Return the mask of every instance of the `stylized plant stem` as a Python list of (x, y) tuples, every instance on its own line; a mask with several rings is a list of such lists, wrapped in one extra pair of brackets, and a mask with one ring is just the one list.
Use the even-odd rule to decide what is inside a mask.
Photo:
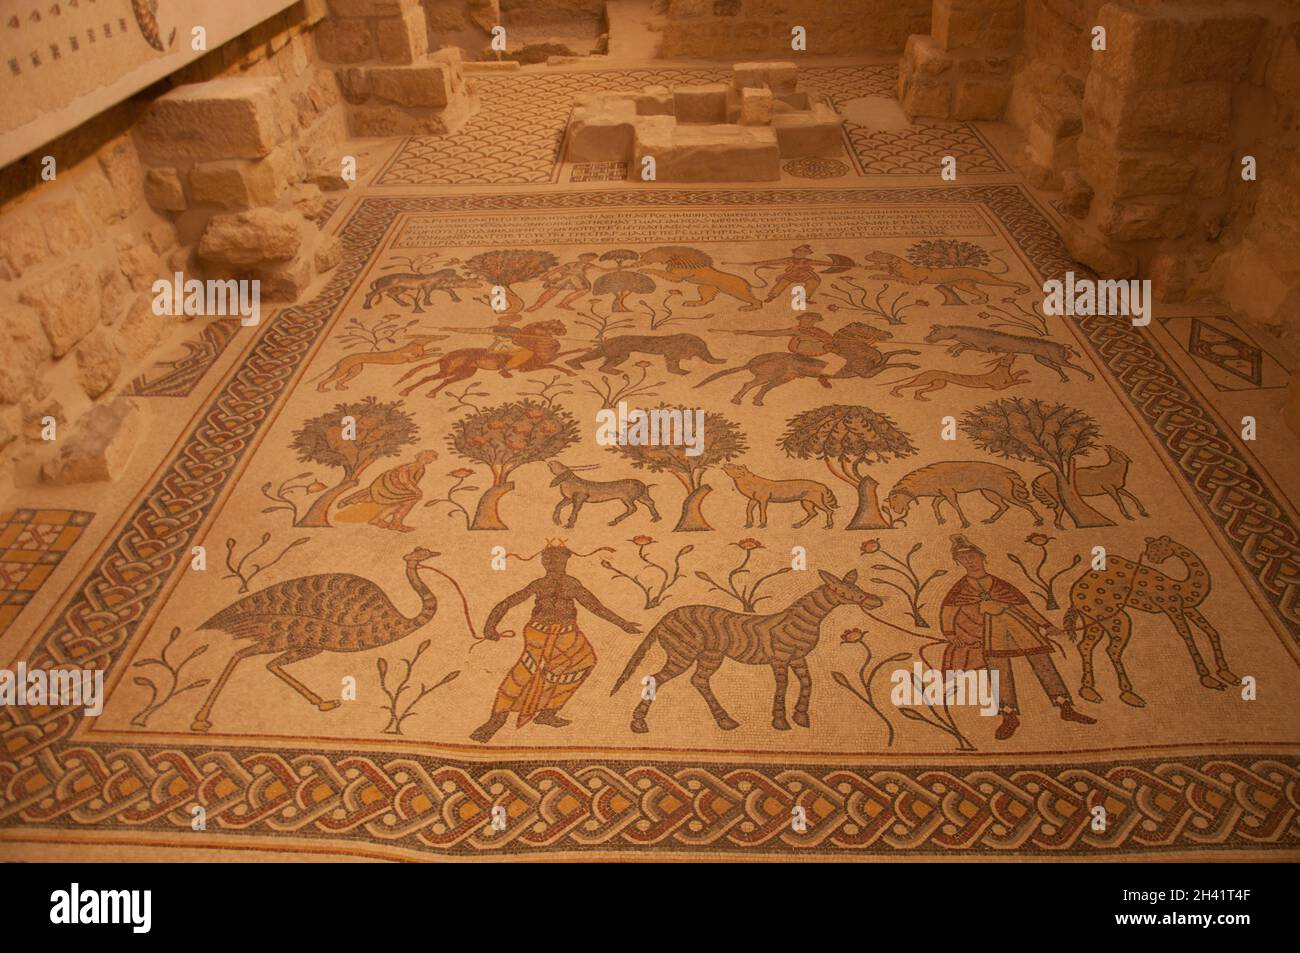
[(890, 325), (900, 325), (904, 323), (906, 313), (909, 309), (926, 304), (925, 300), (905, 301), (913, 293), (906, 291), (901, 291), (890, 301), (883, 300), (890, 287), (887, 281), (876, 293), (874, 299), (870, 299), (868, 291), (853, 279), (845, 277), (833, 282), (828, 291), (827, 296), (844, 303), (830, 306), (829, 310), (837, 310), (844, 309), (863, 312), (883, 319)]
[(133, 663), (132, 668), (143, 668), (156, 665), (163, 669), (166, 691), (160, 694), (158, 684), (151, 679), (142, 677), (132, 678), (133, 683), (150, 689), (150, 701), (131, 720), (131, 724), (138, 727), (145, 727), (150, 717), (163, 706), (186, 692), (206, 686), (211, 681), (207, 678), (196, 679), (181, 686), (180, 681), (183, 669), (194, 659), (206, 652), (209, 644), (201, 644), (176, 665), (168, 659), (167, 653), (180, 637), (181, 629), (174, 626), (158, 658), (144, 658)]
[[(615, 578), (621, 578), (633, 583), (644, 595), (644, 609), (656, 608), (667, 598), (667, 594), (683, 576), (681, 562), (683, 557), (693, 551), (694, 546), (689, 544), (682, 546), (675, 555), (671, 575), (666, 567), (652, 560), (646, 553), (647, 548), (656, 541), (647, 537), (637, 537), (630, 541), (637, 547), (637, 555), (646, 568), (632, 573), (628, 573), (615, 567), (610, 560), (602, 560), (601, 565), (612, 573)], [(653, 569), (661, 575), (657, 585), (644, 583), (639, 577), (642, 573)]]
[(473, 471), (466, 468), (460, 468), (447, 475), (454, 477), (455, 482), (448, 488), (446, 496), (428, 500), (424, 503), (424, 507), (433, 507), (440, 504), (448, 504), (451, 508), (448, 518), (458, 514), (462, 516), (468, 529), (472, 516), (465, 506), (454, 499), (454, 494), (458, 492), (474, 492), (480, 490), (478, 486), (464, 485), (464, 481), (473, 475)]
[(890, 563), (875, 563), (872, 568), (881, 572), (895, 574), (903, 579), (906, 585), (901, 584), (889, 578), (873, 577), (871, 581), (888, 586), (902, 593), (908, 602), (914, 624), (922, 628), (931, 627), (921, 613), (926, 604), (920, 601), (925, 588), (936, 579), (947, 574), (947, 569), (938, 569), (922, 580), (912, 566), (913, 557), (922, 548), (922, 543), (918, 542), (909, 550), (904, 559), (899, 559), (883, 549), (879, 551)]
[(747, 589), (742, 582), (738, 583), (739, 576), (751, 573), (747, 566), (755, 549), (762, 548), (756, 540), (748, 539), (733, 544), (744, 551), (744, 555), (739, 564), (728, 573), (725, 588), (706, 572), (698, 571), (694, 575), (710, 585), (711, 590), (715, 590), (737, 600), (740, 604), (743, 612), (755, 612), (758, 604), (771, 596), (758, 596), (760, 589), (766, 581), (776, 576), (792, 571), (792, 567), (785, 566), (757, 578)]
[(234, 557), (236, 541), (233, 537), (227, 538), (225, 545), (226, 552), (225, 563), (229, 572), (222, 578), (236, 578), (240, 580), (239, 593), (249, 592), (249, 584), (256, 575), (279, 562), (291, 549), (309, 542), (311, 537), (299, 537), (290, 543), (273, 559), (266, 563), (254, 564), (249, 572), (245, 574), (244, 567), (248, 560), (268, 544), (271, 538), (271, 532), (264, 532), (258, 545), (252, 548), (235, 562)]
[(399, 712), (400, 697), (409, 689), (414, 666), (431, 644), (431, 640), (425, 640), (419, 644), (412, 658), (399, 660), (405, 667), (402, 677), (391, 690), (387, 685), (388, 663), (383, 657), (376, 659), (381, 688), (389, 703), (378, 707), (387, 712), (389, 720), (382, 733), (399, 735), (403, 734), (401, 727), (403, 721), (412, 715), (416, 706), (428, 695), (437, 689), (447, 684), (459, 676), (460, 670), (450, 672), (439, 681), (431, 685), (422, 684), (414, 696)]
[[(616, 407), (620, 401), (628, 401), (638, 397), (654, 397), (657, 393), (657, 388), (665, 385), (667, 381), (661, 380), (651, 384), (645, 384), (648, 373), (649, 362), (637, 362), (641, 376), (634, 382), (628, 372), (621, 372), (615, 380), (605, 374), (601, 374), (601, 383), (599, 387), (587, 380), (580, 382), (601, 401), (602, 407), (609, 408)], [(621, 384), (615, 384), (616, 379), (621, 379)]]
[(454, 403), (450, 408), (451, 413), (467, 407), (476, 413), (482, 410), (481, 406), (468, 398), (480, 398), (489, 396), (488, 392), (478, 389), (477, 384), (469, 383), (461, 390), (459, 394), (450, 388), (445, 389), (445, 393), (453, 399)]
[(572, 389), (567, 386), (567, 382), (563, 375), (557, 373), (548, 381), (537, 379), (529, 379), (527, 383), (537, 385), (539, 390), (533, 391), (520, 391), (522, 397), (535, 397), (546, 405), (551, 406), (556, 398), (572, 394)]
[(285, 479), (271, 492), (272, 484), (269, 480), (260, 487), (261, 494), (275, 505), (263, 508), (262, 513), (270, 513), (282, 510), (292, 512), (296, 524), (299, 518), (297, 503), (289, 494), (299, 492), (305, 495), (311, 492), (312, 479), (314, 475), (312, 472), (304, 472)]
[(899, 652), (882, 660), (871, 667), (873, 652), (864, 640), (856, 643), (862, 646), (865, 651), (865, 658), (857, 673), (857, 678), (862, 687), (861, 691), (854, 687), (847, 676), (838, 670), (832, 672), (832, 679), (860, 700), (884, 723), (887, 732), (886, 745), (892, 747), (895, 736), (895, 730), (890, 720), (880, 709), (873, 697), (873, 682), (880, 669), (891, 662), (896, 663), (910, 658), (909, 653)]
[(1038, 562), (1031, 572), (1017, 554), (1007, 553), (1007, 558), (1017, 566), (1031, 586), (1035, 594), (1045, 602), (1045, 608), (1050, 612), (1059, 608), (1054, 589), (1057, 579), (1073, 569), (1083, 559), (1077, 552), (1069, 564), (1046, 578), (1043, 574), (1043, 569), (1049, 557), (1048, 548), (1054, 537), (1048, 537), (1041, 534), (1033, 534), (1025, 540), (1039, 550)]

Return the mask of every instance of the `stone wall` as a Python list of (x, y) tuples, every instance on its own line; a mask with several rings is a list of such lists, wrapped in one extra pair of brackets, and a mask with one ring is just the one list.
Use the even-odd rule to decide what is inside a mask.
[[(40, 439), (42, 417), (53, 416), (62, 434), (73, 433), (95, 405), (110, 400), (155, 351), (186, 332), (184, 319), (156, 316), (152, 309), (152, 283), (177, 271), (199, 277), (254, 274), (266, 279), (265, 298), (284, 300), (294, 297), (333, 254), (312, 223), (324, 202), (317, 176), (339, 173), (332, 151), (347, 134), (333, 73), (317, 65), (310, 31), (324, 15), (323, 0), (305, 0), (0, 172), (0, 380), (0, 480), (31, 478), (50, 445)], [(249, 217), (270, 216), (295, 247), (273, 260), (231, 258), (229, 237)], [(55, 156), (57, 175), (47, 182), (41, 175), (43, 155)]]
[(930, 32), (931, 0), (827, 0), (813, 4), (796, 0), (668, 0), (663, 33), (662, 55), (666, 58), (709, 58), (744, 59), (759, 55), (786, 58), (791, 55), (791, 28), (797, 25), (805, 27), (808, 55), (841, 55), (901, 51), (909, 35)]

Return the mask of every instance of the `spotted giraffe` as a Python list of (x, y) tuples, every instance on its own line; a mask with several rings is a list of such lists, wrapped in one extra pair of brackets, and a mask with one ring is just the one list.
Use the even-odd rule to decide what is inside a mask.
[[(1145, 700), (1134, 691), (1121, 657), (1131, 635), (1132, 619), (1126, 609), (1167, 616), (1183, 639), (1204, 687), (1221, 690), (1228, 684), (1238, 684), (1240, 680), (1230, 669), (1222, 651), (1220, 635), (1197, 608), (1209, 594), (1212, 580), (1203, 562), (1188, 548), (1166, 536), (1147, 538), (1143, 556), (1136, 562), (1121, 556), (1108, 555), (1105, 570), (1090, 570), (1077, 580), (1070, 591), (1071, 606), (1063, 620), (1070, 639), (1076, 640), (1079, 620), (1083, 621), (1082, 634), (1077, 643), (1083, 670), (1080, 696), (1091, 703), (1103, 701), (1096, 689), (1092, 657), (1095, 646), (1104, 636), (1108, 639), (1107, 654), (1115, 669), (1121, 689), (1121, 701), (1137, 707), (1145, 706)], [(1212, 676), (1196, 645), (1190, 623), (1196, 625), (1208, 636), (1219, 678)], [(1143, 563), (1160, 565), (1173, 557), (1185, 563), (1187, 577), (1177, 580)]]

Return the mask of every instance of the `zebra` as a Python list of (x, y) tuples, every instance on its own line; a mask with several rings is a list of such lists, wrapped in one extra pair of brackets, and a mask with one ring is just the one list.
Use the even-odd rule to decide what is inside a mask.
[(611, 696), (630, 678), (657, 638), (668, 656), (632, 714), (631, 730), (640, 734), (648, 731), (646, 716), (657, 692), (669, 681), (696, 664), (691, 682), (704, 698), (720, 729), (731, 730), (739, 727), (712, 693), (710, 678), (727, 657), (749, 665), (771, 664), (776, 680), (771, 723), (776, 730), (790, 730), (786, 715), (786, 692), (791, 668), (799, 682), (799, 694), (792, 717), (797, 726), (809, 727), (808, 711), (812, 685), (806, 657), (818, 642), (822, 620), (839, 605), (856, 605), (865, 613), (884, 604), (882, 599), (856, 586), (856, 568), (840, 578), (823, 570), (819, 574), (824, 584), (795, 600), (783, 611), (767, 614), (749, 614), (709, 605), (690, 605), (671, 609), (648, 632), (611, 690)]

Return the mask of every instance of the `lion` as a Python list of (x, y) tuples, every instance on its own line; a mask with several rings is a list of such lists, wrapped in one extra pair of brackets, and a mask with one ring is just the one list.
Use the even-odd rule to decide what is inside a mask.
[[(676, 282), (687, 282), (699, 287), (698, 300), (684, 302), (686, 307), (698, 307), (709, 304), (720, 292), (746, 303), (741, 311), (760, 310), (763, 302), (754, 294), (754, 288), (744, 277), (722, 271), (714, 267), (711, 257), (698, 249), (682, 246), (660, 246), (643, 253), (634, 268)], [(662, 265), (660, 269), (645, 267), (654, 264)]]

